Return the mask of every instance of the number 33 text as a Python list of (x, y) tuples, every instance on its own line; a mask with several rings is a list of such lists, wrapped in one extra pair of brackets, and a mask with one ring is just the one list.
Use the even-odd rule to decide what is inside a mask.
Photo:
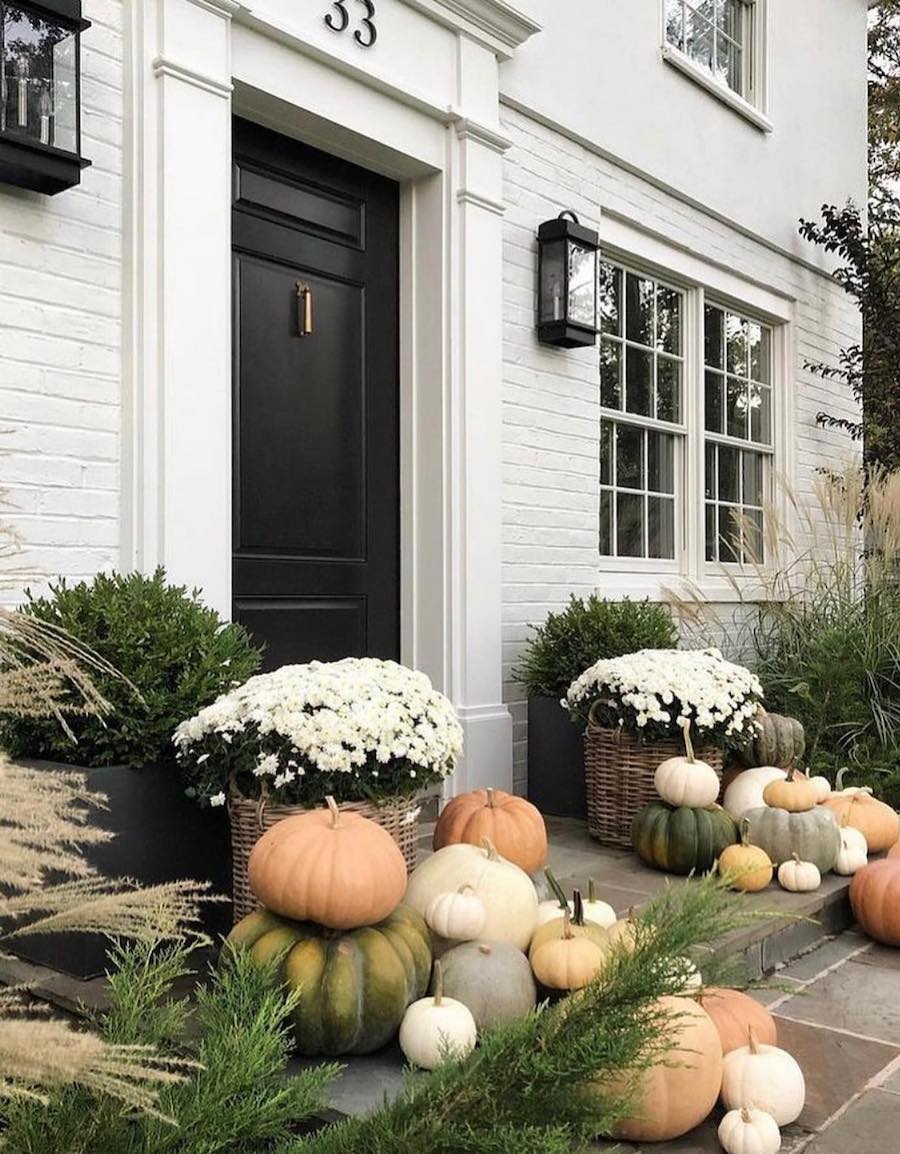
[[(353, 32), (354, 39), (361, 47), (370, 48), (375, 44), (377, 37), (377, 30), (375, 22), (376, 9), (374, 0), (354, 0), (357, 7), (363, 9), (363, 14), (358, 15)], [(325, 15), (325, 23), (333, 32), (344, 33), (354, 21), (348, 6), (352, 0), (336, 0), (331, 6), (333, 10)]]

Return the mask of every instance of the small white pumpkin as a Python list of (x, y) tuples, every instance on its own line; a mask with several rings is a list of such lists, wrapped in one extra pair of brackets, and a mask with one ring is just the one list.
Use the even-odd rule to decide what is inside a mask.
[(794, 853), (791, 860), (783, 862), (779, 867), (777, 875), (779, 884), (786, 890), (790, 892), (802, 893), (814, 891), (821, 885), (821, 874), (817, 866), (812, 862), (800, 860), (798, 855)]
[(718, 1138), (726, 1154), (777, 1154), (782, 1144), (781, 1134), (777, 1123), (767, 1112), (753, 1108), (743, 1108), (730, 1111), (723, 1118), (718, 1128)]
[(425, 913), (425, 920), (430, 929), (443, 938), (454, 941), (470, 941), (478, 939), (484, 929), (486, 918), (486, 911), (483, 903), (470, 884), (464, 884), (456, 890), (436, 895), (429, 904)]
[(834, 868), (835, 872), (842, 876), (852, 876), (866, 865), (868, 860), (868, 843), (863, 833), (855, 828), (847, 825), (846, 816), (840, 830), (841, 845)]
[(763, 794), (767, 785), (774, 781), (787, 779), (787, 771), (776, 767), (765, 766), (745, 770), (739, 773), (725, 791), (723, 802), (723, 807), (738, 823), (749, 810), (760, 808), (765, 805)]
[(654, 780), (656, 791), (665, 802), (676, 807), (705, 808), (717, 802), (720, 789), (719, 777), (715, 770), (707, 763), (696, 759), (690, 735), (690, 722), (682, 727), (687, 756), (676, 756), (661, 763), (656, 770)]
[(449, 1056), (464, 1057), (474, 1049), (477, 1037), (476, 1023), (470, 1010), (461, 1002), (443, 996), (443, 978), (440, 961), (435, 962), (434, 995), (414, 1001), (407, 1010), (400, 1027), (399, 1042), (403, 1054), (411, 1064), (426, 1070), (434, 1069)]
[[(556, 878), (549, 869), (545, 869), (544, 874), (547, 884), (554, 897), (540, 902), (538, 908), (538, 920), (536, 929), (549, 922), (562, 918), (568, 908), (570, 917), (575, 918), (575, 903), (571, 900), (567, 901), (563, 890)], [(589, 877), (587, 884), (587, 896), (582, 902), (582, 913), (585, 920), (596, 924), (607, 929), (617, 921), (617, 915), (612, 906), (597, 898), (595, 880)]]
[(611, 905), (597, 897), (595, 883), (593, 878), (589, 878), (587, 885), (587, 897), (583, 901), (582, 906), (584, 918), (589, 921), (599, 925), (603, 928), (610, 928), (617, 920), (617, 913)]
[(700, 972), (691, 960), (685, 957), (677, 957), (672, 959), (671, 967), (673, 975), (679, 980), (679, 988), (677, 992), (678, 996), (687, 996), (700, 990), (703, 986), (703, 980)]
[(804, 1076), (796, 1060), (787, 1052), (777, 1047), (756, 1042), (752, 1026), (748, 1031), (748, 1045), (731, 1051), (724, 1057), (721, 1097), (727, 1109), (755, 1108), (770, 1114), (780, 1127), (795, 1122), (804, 1108), (806, 1091)]

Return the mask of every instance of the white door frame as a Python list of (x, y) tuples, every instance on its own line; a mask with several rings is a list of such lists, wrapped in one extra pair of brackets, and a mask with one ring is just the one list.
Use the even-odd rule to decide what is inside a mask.
[[(454, 702), (466, 733), (466, 755), (453, 783), (456, 790), (482, 785), (512, 788), (511, 718), (502, 698), (501, 594), (502, 158), (508, 144), (499, 130), (498, 62), (538, 28), (503, 0), (379, 0), (394, 50), (370, 57), (323, 30), (321, 12), (298, 29), (288, 18), (295, 0), (240, 4), (230, 0), (133, 0), (130, 34), (129, 190), (126, 221), (128, 294), (123, 445), (123, 566), (146, 569), (165, 563), (172, 579), (203, 588), (206, 599), (227, 617), (231, 610), (231, 136), (233, 111), (401, 181), (401, 296), (402, 660), (425, 671)], [(409, 76), (411, 44), (428, 49), (418, 77)]]

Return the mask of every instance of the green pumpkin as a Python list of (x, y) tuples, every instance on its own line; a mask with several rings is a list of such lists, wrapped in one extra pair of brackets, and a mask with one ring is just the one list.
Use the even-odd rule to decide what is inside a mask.
[(661, 802), (653, 802), (637, 813), (632, 823), (632, 845), (645, 863), (663, 871), (682, 875), (710, 870), (723, 849), (738, 842), (739, 836), (735, 821), (725, 810), (716, 805), (703, 808), (673, 807)]
[(740, 756), (743, 763), (750, 768), (769, 766), (786, 769), (798, 763), (803, 756), (806, 744), (804, 727), (799, 720), (775, 713), (764, 713), (755, 720), (756, 731), (753, 740), (742, 752)]
[(775, 866), (790, 860), (795, 853), (800, 860), (813, 862), (823, 874), (834, 868), (841, 845), (840, 830), (833, 812), (827, 807), (817, 806), (807, 811), (794, 813), (767, 806), (750, 810), (743, 816), (747, 824), (748, 840), (765, 851)]
[(296, 1049), (307, 1056), (333, 1056), (370, 1053), (394, 1038), (408, 1006), (427, 992), (432, 960), (430, 932), (422, 918), (412, 909), (402, 906), (377, 925), (345, 932), (329, 930), (314, 924), (289, 922), (263, 910), (249, 915), (236, 925), (227, 939), (232, 946), (249, 949), (253, 959), (263, 965), (280, 956), (285, 987), (300, 994), (293, 1016)]

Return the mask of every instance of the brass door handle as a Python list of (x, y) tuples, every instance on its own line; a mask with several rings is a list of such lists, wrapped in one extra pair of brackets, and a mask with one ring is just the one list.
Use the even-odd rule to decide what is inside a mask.
[(303, 337), (313, 334), (313, 295), (311, 286), (307, 282), (297, 281), (296, 286), (298, 309), (298, 336)]

